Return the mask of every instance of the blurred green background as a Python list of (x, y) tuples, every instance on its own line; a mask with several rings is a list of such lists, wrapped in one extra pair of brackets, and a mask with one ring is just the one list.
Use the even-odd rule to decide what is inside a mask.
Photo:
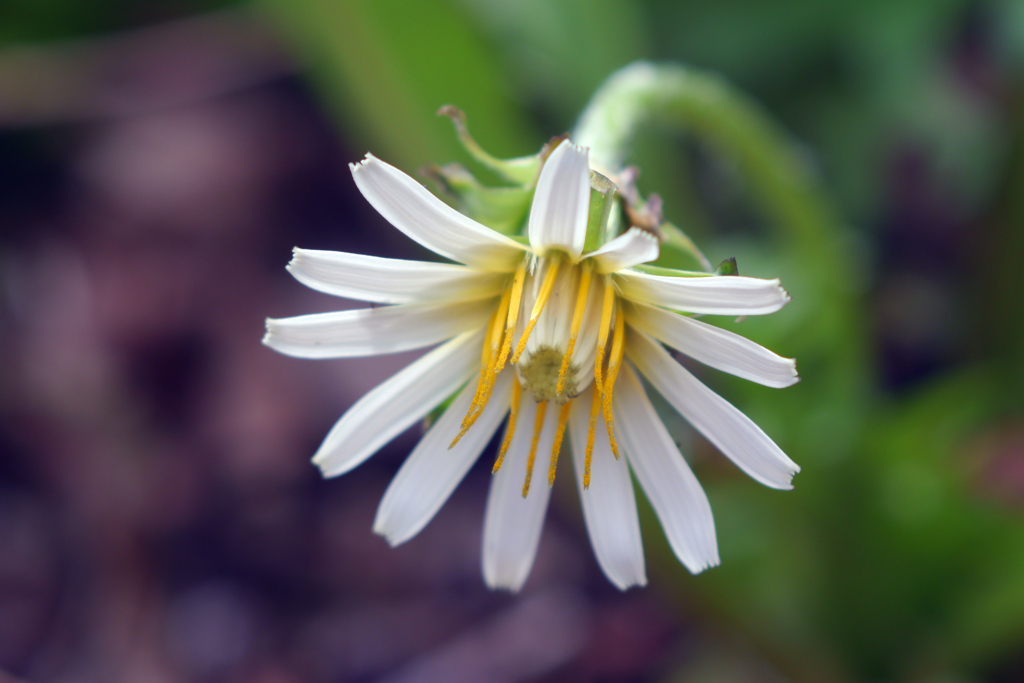
[[(369, 151), (410, 172), (430, 163), (471, 163), (437, 108), (450, 102), (464, 110), (476, 140), (497, 156), (532, 155), (550, 136), (571, 130), (591, 95), (611, 72), (638, 59), (678, 63), (716, 74), (761, 103), (756, 112), (784, 130), (782, 166), (791, 165), (800, 184), (785, 198), (744, 165), (744, 152), (685, 125), (643, 128), (628, 161), (641, 167), (640, 189), (664, 198), (666, 218), (683, 228), (715, 263), (735, 255), (741, 274), (781, 278), (794, 301), (778, 315), (722, 324), (798, 361), (802, 382), (782, 392), (707, 373), (704, 378), (755, 420), (803, 469), (790, 493), (770, 491), (745, 478), (708, 445), (679, 426), (683, 449), (708, 493), (716, 519), (723, 566), (693, 578), (672, 557), (650, 510), (643, 511), (651, 593), (675, 636), (700, 646), (659, 648), (653, 669), (600, 670), (578, 663), (524, 676), (546, 680), (1011, 682), (1024, 680), (1024, 146), (1024, 2), (1017, 0), (804, 1), (526, 0), (265, 0), (254, 5), (195, 1), (37, 1), (8, 2), (0, 12), (0, 108), (5, 274), (36, 244), (39, 207), (53, 195), (31, 189), (60, 175), (88, 131), (140, 116), (264, 87), (292, 89), (323, 118), (332, 172)], [(26, 413), (13, 380), (3, 394), (8, 491), (36, 491), (58, 508), (62, 495), (24, 464), (39, 448), (18, 435)], [(302, 247), (359, 249), (394, 237), (366, 235), (354, 246), (277, 224), (260, 258), (279, 270), (292, 243), (308, 236)], [(58, 669), (33, 669), (48, 630), (32, 641), (6, 650), (4, 666), (33, 680), (59, 680)], [(167, 35), (146, 33), (162, 26), (201, 47), (173, 53), (172, 68), (145, 70), (146, 45), (159, 57)], [(25, 362), (15, 353), (21, 319), (12, 303), (4, 319), (6, 366)], [(258, 680), (369, 680), (390, 671), (385, 667), (355, 676), (300, 674)], [(570, 491), (555, 502), (564, 525), (582, 539)], [(178, 680), (257, 680), (228, 668)], [(294, 314), (280, 302), (255, 314)], [(273, 148), (287, 158), (288, 140)], [(349, 532), (370, 535), (369, 524)]]

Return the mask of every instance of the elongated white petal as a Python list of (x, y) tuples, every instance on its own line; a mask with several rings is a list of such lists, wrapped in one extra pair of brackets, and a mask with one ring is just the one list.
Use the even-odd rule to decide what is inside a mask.
[(711, 367), (767, 386), (780, 388), (789, 386), (799, 381), (795, 360), (782, 357), (742, 336), (692, 318), (644, 304), (636, 303), (627, 309), (627, 321), (634, 327), (652, 336), (694, 359)]
[(612, 453), (606, 431), (601, 424), (595, 433), (589, 489), (583, 490), (586, 445), (588, 436), (589, 414), (593, 389), (592, 385), (577, 398), (572, 407), (568, 426), (576, 479), (588, 532), (596, 557), (607, 578), (621, 590), (637, 585), (642, 586), (646, 584), (645, 566), (638, 515), (632, 482), (625, 458), (616, 459)]
[(639, 370), (666, 399), (678, 411), (717, 448), (752, 478), (769, 487), (780, 489), (791, 489), (792, 476), (801, 470), (756, 424), (740, 411), (708, 388), (674, 360), (662, 346), (644, 333), (631, 329), (627, 333), (626, 345), (627, 353)]
[(653, 275), (633, 270), (619, 273), (620, 291), (626, 298), (665, 307), (701, 314), (740, 315), (758, 315), (772, 313), (782, 308), (790, 299), (777, 278), (770, 280), (736, 276), (677, 277)]
[(414, 240), (436, 253), (456, 261), (487, 270), (509, 272), (514, 271), (523, 256), (524, 246), (460, 213), (445, 204), (407, 174), (369, 154), (361, 163), (349, 165), (357, 187), (372, 206), (393, 225)]
[(711, 507), (703, 490), (656, 413), (632, 368), (625, 364), (621, 369), (614, 396), (615, 432), (626, 452), (630, 465), (660, 520), (670, 545), (681, 562), (694, 574), (720, 563)]
[(278, 319), (266, 320), (267, 331), (262, 341), (266, 345), (283, 354), (306, 358), (337, 358), (375, 355), (405, 351), (434, 344), (485, 324), (495, 307), (494, 301), (485, 300), (454, 304), (412, 304), (350, 310)]
[(547, 478), (548, 465), (557, 425), (559, 407), (552, 402), (547, 405), (545, 421), (538, 444), (530, 489), (526, 498), (521, 497), (535, 422), (536, 404), (524, 396), (513, 438), (501, 469), (492, 478), (485, 513), (482, 565), (485, 582), (491, 588), (502, 588), (515, 592), (520, 589), (528, 576), (536, 555), (550, 494)]
[(463, 418), (476, 391), (476, 377), (472, 379), (411, 453), (387, 489), (378, 509), (373, 528), (375, 533), (382, 535), (394, 547), (414, 537), (436, 514), (477, 459), (509, 409), (513, 372), (507, 369), (496, 378), (491, 398), (477, 421), (455, 446), (449, 450), (449, 445), (459, 432)]
[(528, 233), (531, 246), (541, 255), (552, 249), (564, 250), (575, 262), (580, 257), (585, 241), (589, 210), (590, 188), (590, 174), (587, 149), (577, 146), (566, 140), (555, 149), (546, 161), (540, 173), (529, 217)]
[(507, 275), (485, 271), (458, 265), (383, 258), (343, 252), (300, 249), (296, 247), (292, 261), (286, 269), (300, 282), (313, 289), (329, 294), (353, 299), (378, 303), (404, 303), (455, 302), (488, 298), (500, 294)]
[(464, 333), (427, 354), (369, 392), (353, 405), (333, 427), (313, 458), (325, 477), (338, 476), (358, 466), (382, 446), (422, 418), (465, 383), (479, 365), (479, 350), (485, 334), (482, 330)]
[(594, 258), (597, 262), (597, 272), (602, 273), (615, 272), (626, 268), (656, 260), (660, 252), (659, 242), (656, 236), (639, 228), (632, 228), (625, 233), (613, 239), (594, 252), (588, 254), (588, 258)]

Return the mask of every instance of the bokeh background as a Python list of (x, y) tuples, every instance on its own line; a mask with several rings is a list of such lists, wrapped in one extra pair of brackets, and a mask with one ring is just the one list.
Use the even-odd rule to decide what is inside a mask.
[[(1024, 681), (1024, 5), (1021, 0), (676, 0), (267, 0), (256, 5), (208, 0), (15, 0), (0, 7), (0, 671), (30, 682), (666, 681), (1007, 683)], [(640, 58), (710, 69), (753, 96), (787, 133), (806, 169), (818, 211), (801, 222), (770, 208), (728, 151), (684, 130), (645, 129), (635, 143), (641, 191), (661, 193), (667, 217), (689, 233), (714, 262), (736, 256), (742, 274), (781, 278), (795, 300), (778, 315), (724, 324), (798, 361), (803, 382), (781, 392), (703, 371), (700, 376), (753, 417), (803, 468), (791, 492), (770, 491), (749, 480), (680, 422), (673, 426), (713, 505), (723, 565), (695, 578), (673, 559), (646, 504), (642, 508), (650, 585), (621, 594), (603, 579), (589, 548), (571, 475), (561, 472), (532, 577), (519, 597), (485, 590), (478, 560), (488, 466), (475, 469), (423, 534), (394, 551), (369, 530), (378, 499), (419, 433), (414, 428), (346, 477), (323, 482), (307, 459), (345, 408), (413, 356), (312, 362), (278, 356), (259, 344), (264, 319), (356, 305), (304, 289), (283, 270), (293, 246), (415, 258), (424, 253), (378, 217), (355, 190), (346, 166), (369, 150), (411, 173), (429, 163), (469, 162), (437, 107), (460, 105), (479, 141), (498, 156), (532, 154), (552, 135), (568, 131), (591, 94), (610, 72)]]

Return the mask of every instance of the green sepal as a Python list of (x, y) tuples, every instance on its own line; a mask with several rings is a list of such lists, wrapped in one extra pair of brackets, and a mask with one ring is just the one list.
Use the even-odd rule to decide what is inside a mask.
[(609, 218), (616, 201), (616, 185), (606, 177), (592, 169), (590, 178), (591, 186), (588, 221), (584, 249), (584, 254), (599, 248), (613, 236), (608, 235), (609, 229)]
[(714, 273), (669, 268), (661, 266), (646, 264), (633, 266), (633, 269), (647, 274), (660, 276), (677, 277), (711, 277)]
[(737, 263), (735, 257), (731, 257), (721, 262), (721, 263), (714, 272), (715, 275), (735, 276), (739, 275)]
[(701, 271), (705, 274), (710, 273), (712, 269), (710, 262), (683, 231), (671, 223), (664, 222), (659, 227), (665, 240), (661, 243), (659, 258), (654, 261), (653, 265), (673, 270), (694, 271)]
[(534, 155), (509, 159), (499, 159), (484, 151), (469, 133), (464, 112), (452, 105), (444, 105), (436, 112), (440, 116), (447, 116), (454, 124), (460, 143), (469, 155), (475, 160), (504, 179), (516, 185), (523, 186), (533, 186), (537, 177), (540, 165), (540, 159), (538, 155)]
[(504, 235), (513, 236), (522, 234), (525, 220), (532, 200), (533, 190), (521, 187), (507, 187), (493, 188), (482, 185), (464, 168), (456, 164), (449, 164), (442, 167), (432, 165), (423, 169), (423, 173), (437, 183), (441, 197), (457, 210), (484, 225)]

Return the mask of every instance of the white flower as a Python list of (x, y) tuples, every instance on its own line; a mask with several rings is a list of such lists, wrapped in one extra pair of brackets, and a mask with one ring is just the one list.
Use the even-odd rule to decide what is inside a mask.
[(302, 284), (333, 295), (391, 305), (267, 321), (266, 344), (279, 352), (305, 358), (344, 358), (398, 352), (445, 342), (364, 396), (335, 425), (312, 460), (328, 478), (349, 471), (454, 394), (454, 399), (406, 460), (382, 499), (373, 528), (394, 546), (410, 539), (429, 522), (476, 460), (499, 426), (509, 416), (490, 487), (483, 536), (483, 574), (488, 587), (519, 590), (529, 574), (537, 549), (561, 444), (566, 430), (589, 536), (603, 572), (620, 589), (647, 583), (631, 470), (646, 493), (678, 558), (694, 574), (719, 563), (712, 513), (706, 496), (647, 397), (637, 371), (722, 452), (759, 483), (786, 490), (799, 468), (749, 419), (674, 361), (662, 343), (710, 366), (768, 386), (785, 387), (797, 381), (795, 364), (744, 338), (676, 312), (741, 316), (776, 312), (790, 299), (777, 281), (735, 276), (678, 277), (655, 274), (634, 267), (658, 258), (658, 240), (636, 227), (585, 254), (590, 188), (588, 151), (567, 141), (555, 148), (540, 172), (528, 222), (528, 246), (498, 233), (451, 209), (406, 174), (370, 155), (350, 169), (361, 194), (394, 226), (427, 248), (462, 265), (394, 260), (347, 253), (296, 249), (289, 270)]

